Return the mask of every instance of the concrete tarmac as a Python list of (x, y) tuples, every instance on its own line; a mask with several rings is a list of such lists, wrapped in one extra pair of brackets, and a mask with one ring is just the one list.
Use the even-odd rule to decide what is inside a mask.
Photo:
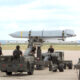
[(13, 73), (13, 75), (12, 76), (8, 76), (4, 73), (1, 73), (0, 71), (0, 80), (78, 80), (78, 74), (77, 76), (78, 72), (79, 71), (73, 70), (66, 70), (63, 72), (53, 72), (48, 70), (48, 68), (44, 70), (42, 70), (38, 71), (40, 70), (35, 70), (34, 73), (34, 75), (27, 75), (26, 71), (25, 73)]
[[(48, 68), (44, 70), (42, 70), (38, 71), (40, 70), (35, 70), (34, 73), (34, 75), (29, 76), (29, 74), (28, 76), (26, 72), (21, 74), (20, 73), (16, 73), (16, 75), (14, 72), (12, 76), (7, 76), (5, 73), (1, 72), (0, 73), (0, 80), (78, 80), (78, 71), (74, 70), (75, 69), (70, 70), (68, 69), (63, 72), (58, 72), (60, 71), (56, 72), (52, 72), (48, 70)], [(67, 60), (72, 60), (74, 65), (75, 64), (78, 62), (78, 58), (80, 58), (80, 51), (64, 51), (64, 59)], [(12, 55), (12, 52), (14, 51), (10, 50), (4, 50), (3, 52), (4, 54), (2, 55)]]

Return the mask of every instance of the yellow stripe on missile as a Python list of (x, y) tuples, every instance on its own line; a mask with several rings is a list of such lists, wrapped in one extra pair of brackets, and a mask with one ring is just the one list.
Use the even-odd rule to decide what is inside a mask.
[(21, 31), (21, 39), (22, 37), (23, 31), (22, 33)]

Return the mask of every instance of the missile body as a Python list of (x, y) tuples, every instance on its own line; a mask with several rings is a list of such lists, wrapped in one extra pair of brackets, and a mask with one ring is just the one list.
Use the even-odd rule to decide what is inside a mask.
[[(76, 36), (74, 32), (75, 31), (69, 30), (54, 30), (52, 31), (31, 31), (31, 36), (34, 37), (39, 37), (45, 39), (49, 39), (56, 38), (61, 39), (62, 37), (67, 38), (68, 37), (72, 37)], [(16, 32), (9, 35), (15, 38), (28, 38), (29, 36), (29, 31), (20, 31)]]

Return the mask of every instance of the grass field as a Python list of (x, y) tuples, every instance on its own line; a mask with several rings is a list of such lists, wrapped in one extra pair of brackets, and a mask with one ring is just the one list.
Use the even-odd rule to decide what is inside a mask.
[[(80, 50), (80, 45), (53, 45), (54, 49), (57, 50)], [(2, 45), (2, 49), (5, 50), (14, 50), (16, 48), (16, 44), (10, 44), (8, 45)], [(48, 44), (46, 44), (42, 46), (42, 50), (47, 50), (48, 49), (50, 45)], [(25, 44), (20, 44), (21, 50), (25, 50), (27, 47), (27, 45)]]

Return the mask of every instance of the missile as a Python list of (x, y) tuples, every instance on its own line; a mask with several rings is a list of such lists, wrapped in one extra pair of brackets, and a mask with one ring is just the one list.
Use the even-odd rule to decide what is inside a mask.
[[(31, 31), (31, 37), (38, 37), (42, 38), (46, 40), (47, 39), (56, 39), (61, 40), (69, 37), (73, 37), (76, 36), (76, 35), (73, 30), (53, 30), (49, 31)], [(15, 38), (28, 38), (29, 36), (29, 31), (20, 31), (16, 32), (9, 34), (11, 36)]]

